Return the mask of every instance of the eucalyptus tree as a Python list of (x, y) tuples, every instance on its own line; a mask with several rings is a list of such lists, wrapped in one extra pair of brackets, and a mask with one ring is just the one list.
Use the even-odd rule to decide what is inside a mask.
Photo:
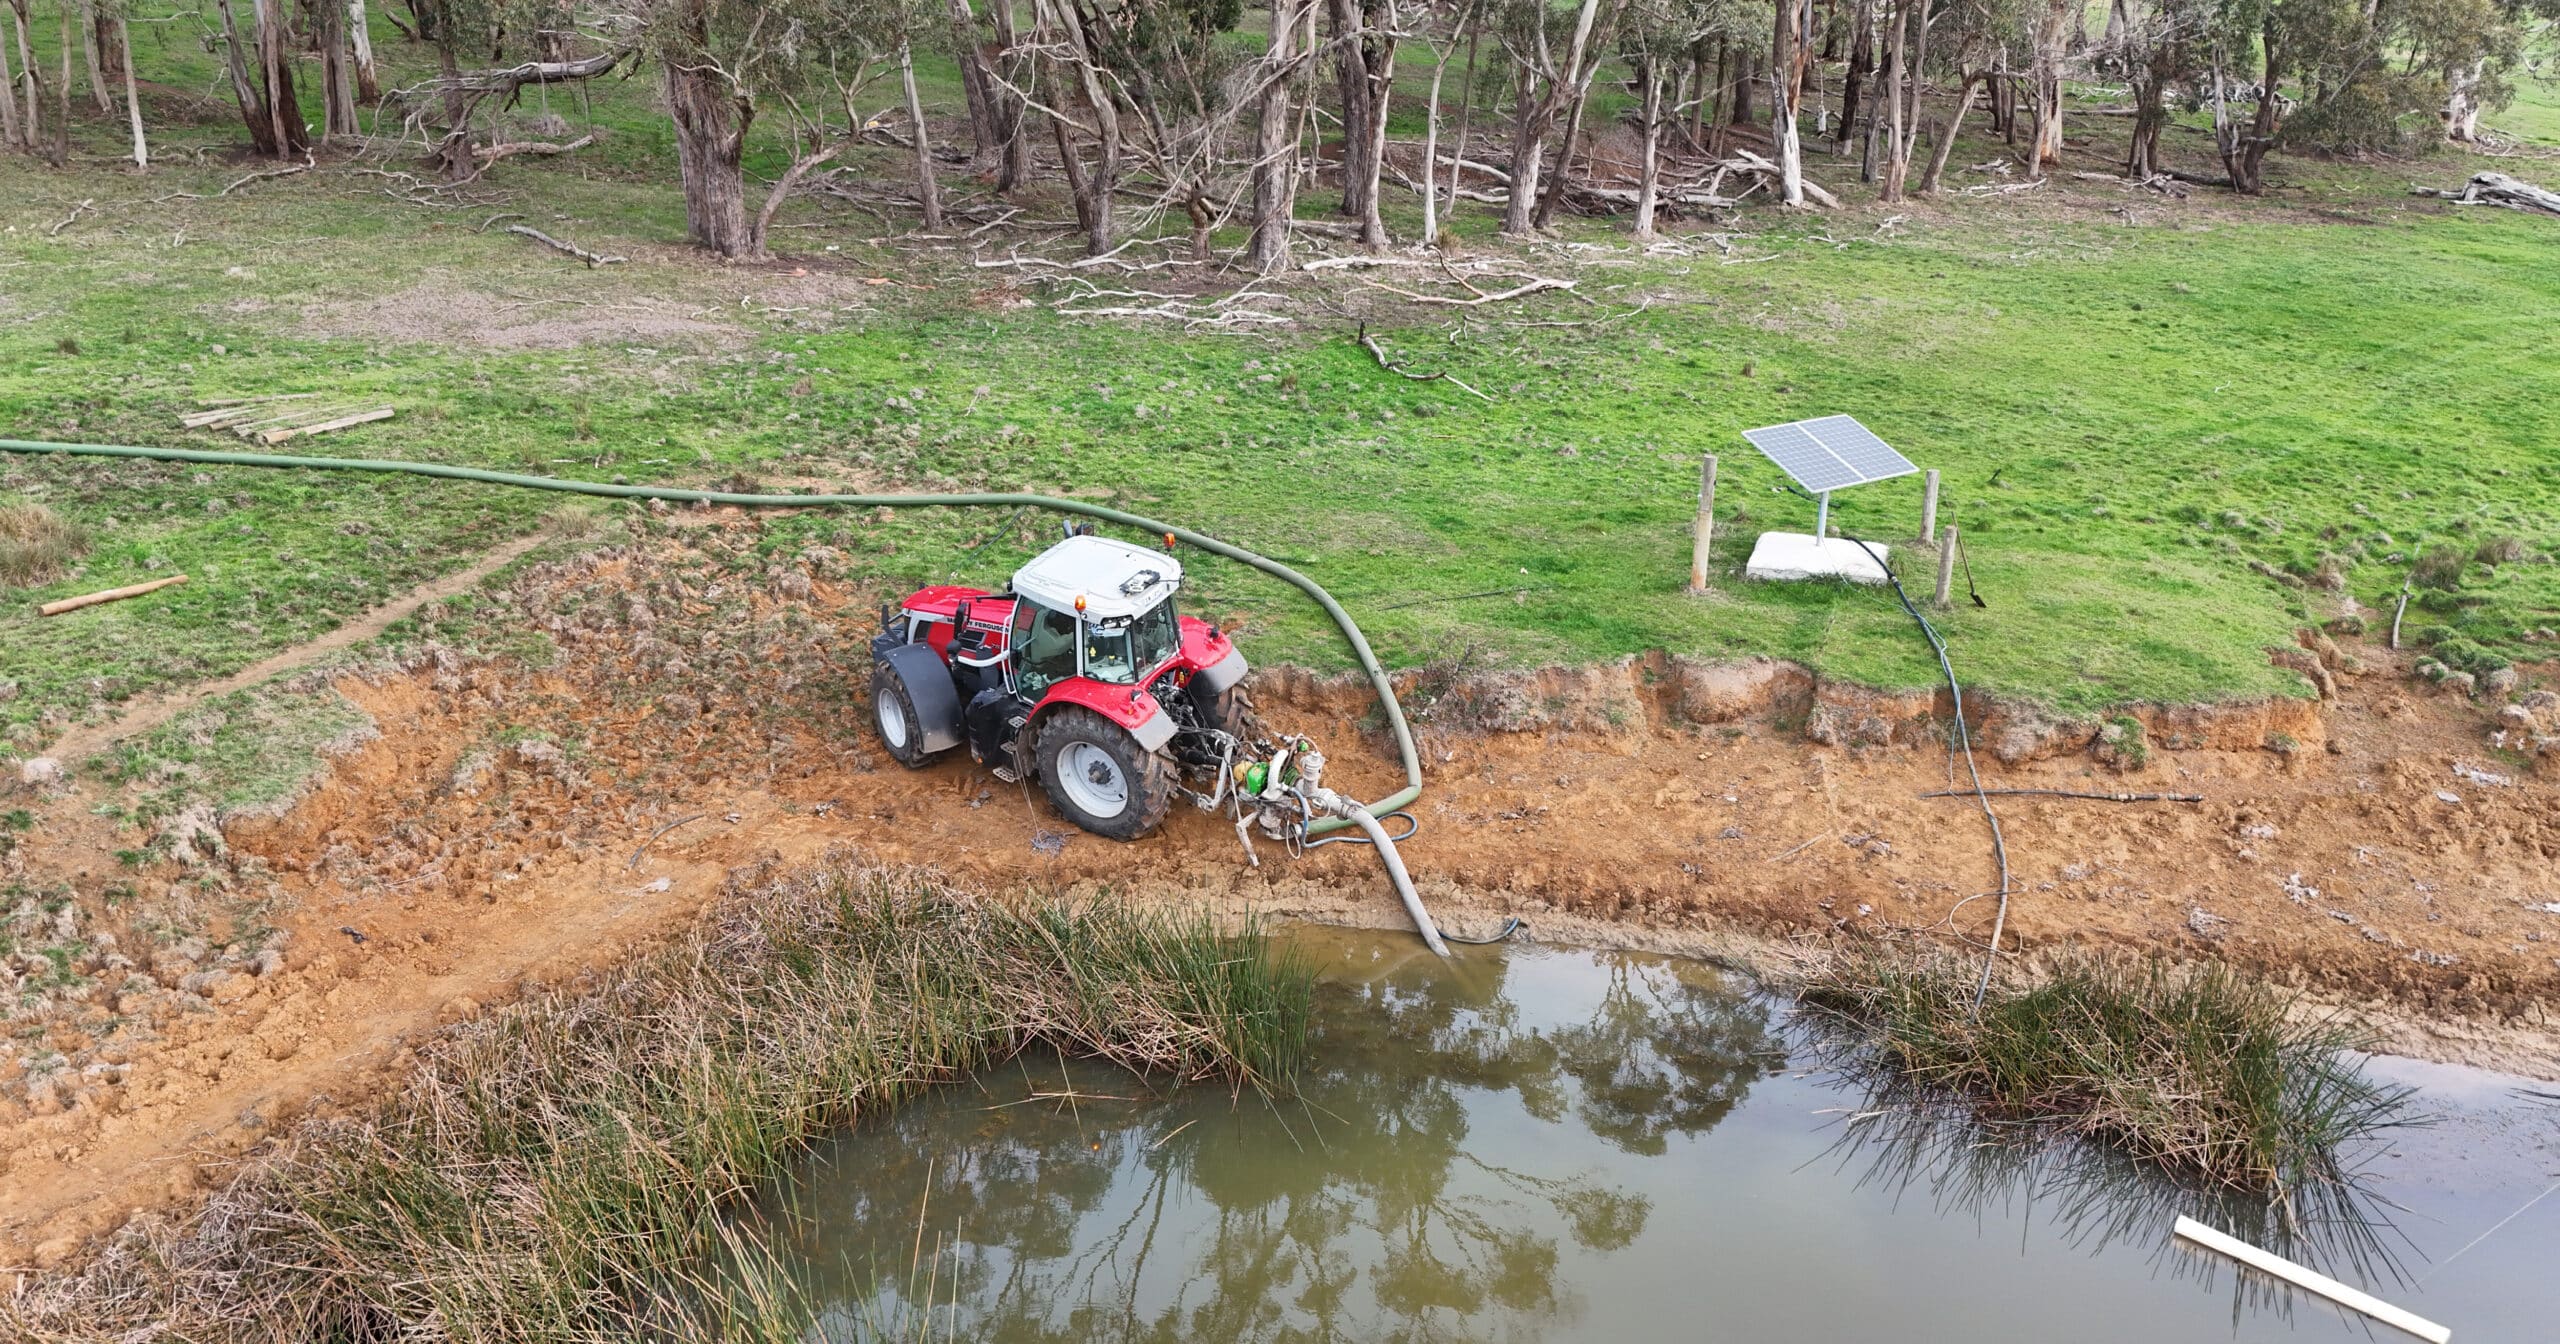
[[(1501, 44), (1516, 66), (1509, 191), (1500, 228), (1507, 234), (1528, 234), (1537, 224), (1546, 152), (1561, 117), (1569, 113), (1576, 125), (1592, 79), (1607, 50), (1606, 30), (1600, 23), (1603, 0), (1579, 0), (1566, 27), (1563, 14), (1543, 0), (1512, 0), (1501, 14)], [(1609, 0), (1612, 20), (1624, 0)], [(1564, 157), (1569, 159), (1572, 133), (1568, 129)], [(1555, 172), (1561, 179), (1565, 163), (1560, 159)]]
[(1637, 238), (1652, 238), (1660, 199), (1662, 133), (1667, 118), (1677, 107), (1665, 108), (1671, 84), (1705, 38), (1721, 31), (1730, 18), (1725, 0), (1629, 0), (1621, 20), (1618, 48), (1640, 96), (1639, 118), (1640, 158), (1634, 228)]
[[(772, 212), (807, 173), (843, 151), (862, 123), (850, 99), (927, 19), (912, 0), (643, 0), (629, 15), (640, 50), (660, 68), (686, 203), (688, 240), (725, 257), (763, 258)], [(818, 146), (798, 157), (770, 191), (765, 208), (749, 218), (742, 160), (748, 131), (770, 102), (798, 107), (804, 98), (824, 109), (820, 96), (844, 104), (848, 122), (841, 136), (828, 138), (824, 112), (817, 113)]]

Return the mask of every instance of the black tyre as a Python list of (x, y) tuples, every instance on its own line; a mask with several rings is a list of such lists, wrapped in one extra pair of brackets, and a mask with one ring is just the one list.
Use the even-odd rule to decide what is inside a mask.
[(1113, 839), (1133, 840), (1150, 832), (1162, 823), (1177, 789), (1177, 770), (1169, 756), (1144, 750), (1128, 731), (1087, 708), (1069, 705), (1053, 711), (1039, 726), (1036, 757), (1043, 788), (1057, 810), (1082, 829)]
[(886, 661), (875, 662), (871, 680), (871, 698), (875, 730), (889, 755), (908, 768), (920, 768), (929, 763), (935, 753), (924, 749), (926, 732), (910, 691), (904, 681)]
[(1201, 727), (1228, 733), (1244, 744), (1251, 744), (1261, 739), (1264, 729), (1243, 684), (1239, 682), (1219, 692), (1208, 692), (1196, 683), (1184, 693), (1190, 698)]

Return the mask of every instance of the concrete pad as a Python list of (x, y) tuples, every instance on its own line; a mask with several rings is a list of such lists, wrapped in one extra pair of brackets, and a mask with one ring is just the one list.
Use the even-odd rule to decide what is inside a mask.
[(1872, 542), (1865, 546), (1843, 538), (1818, 538), (1805, 534), (1770, 532), (1759, 535), (1746, 568), (1746, 577), (1755, 580), (1799, 580), (1821, 578), (1838, 578), (1861, 583), (1882, 585), (1889, 579), (1880, 561), (1889, 556), (1889, 547)]

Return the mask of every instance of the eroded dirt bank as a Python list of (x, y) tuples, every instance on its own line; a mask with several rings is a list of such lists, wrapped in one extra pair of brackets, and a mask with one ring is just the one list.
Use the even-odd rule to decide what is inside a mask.
[[(404, 1041), (538, 981), (574, 976), (662, 935), (695, 912), (733, 871), (850, 846), (879, 861), (930, 863), (998, 890), (1032, 886), (1388, 926), (1403, 918), (1365, 847), (1341, 844), (1248, 868), (1226, 822), (1184, 810), (1157, 836), (1125, 846), (1070, 831), (1036, 794), (955, 761), (909, 773), (873, 749), (856, 707), (870, 597), (834, 586), (823, 553), (739, 575), (745, 547), (718, 524), (528, 577), (512, 599), (562, 650), (541, 670), (427, 652), (416, 668), (340, 685), (379, 727), (283, 816), (232, 820), (229, 857), (280, 886), (278, 957), (219, 976), (172, 966), (161, 990), (108, 995), (115, 1011), (51, 1040), (78, 1068), (0, 1086), (0, 1261), (55, 1263), (136, 1208), (188, 1196), (293, 1116), (365, 1093), (401, 1062)], [(2373, 1012), (2394, 1049), (2560, 1077), (2548, 1013), (2559, 977), (2560, 786), (2489, 753), (2490, 709), (2422, 689), (2370, 652), (2372, 674), (2327, 678), (2336, 700), (2145, 714), (2144, 747), (2087, 748), (2096, 727), (1990, 713), (1979, 761), (1993, 787), (2197, 793), (2202, 804), (1999, 799), (2017, 880), (2004, 944), (2030, 956), (2077, 945), (2224, 959)], [(1447, 925), (1480, 934), (1517, 913), (1542, 937), (1774, 960), (1846, 936), (1984, 938), (1995, 903), (1989, 838), (1969, 799), (1919, 796), (1949, 786), (1950, 761), (1928, 724), (1931, 701), (1832, 689), (1778, 663), (1712, 667), (1658, 659), (1511, 679), (1420, 677), (1412, 692), (1431, 779), (1406, 856)], [(1356, 684), (1279, 672), (1257, 685), (1266, 720), (1328, 744), (1335, 784), (1376, 797), (1399, 780)], [(59, 838), (32, 861), (68, 867), (80, 858)]]

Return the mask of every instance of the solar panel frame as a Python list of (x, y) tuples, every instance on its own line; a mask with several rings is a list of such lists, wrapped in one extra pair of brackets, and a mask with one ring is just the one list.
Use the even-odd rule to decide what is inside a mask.
[(1820, 494), (1915, 473), (1919, 468), (1852, 417), (1844, 414), (1814, 418), (1742, 431), (1744, 438), (1808, 492)]

